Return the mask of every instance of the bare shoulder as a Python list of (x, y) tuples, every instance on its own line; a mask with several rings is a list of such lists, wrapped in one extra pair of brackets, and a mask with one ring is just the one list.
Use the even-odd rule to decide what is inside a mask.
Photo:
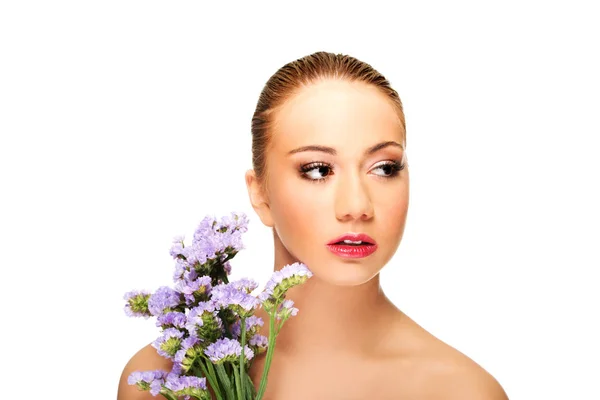
[(141, 371), (162, 369), (169, 372), (172, 368), (172, 362), (158, 354), (155, 348), (149, 344), (138, 351), (126, 364), (119, 380), (117, 400), (156, 400), (156, 397), (152, 396), (149, 391), (141, 391), (134, 385), (129, 385), (127, 381), (130, 374), (135, 371)]
[(506, 393), (498, 381), (486, 370), (466, 355), (434, 336), (404, 314), (401, 330), (405, 347), (402, 351), (402, 355), (398, 358), (403, 366), (401, 370), (410, 371), (411, 391), (416, 397), (431, 400), (443, 399), (448, 400), (476, 400), (508, 400)]
[(486, 400), (508, 400), (506, 393), (498, 381), (488, 372), (482, 367), (465, 355), (450, 347), (447, 355), (443, 355), (437, 359), (431, 362), (438, 367), (434, 371), (431, 377), (432, 389), (432, 399), (463, 400), (473, 399)]

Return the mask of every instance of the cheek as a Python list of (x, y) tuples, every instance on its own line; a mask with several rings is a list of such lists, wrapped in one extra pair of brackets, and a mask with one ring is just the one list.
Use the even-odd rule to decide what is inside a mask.
[(385, 200), (379, 204), (380, 215), (384, 218), (380, 219), (382, 223), (381, 228), (381, 232), (385, 239), (390, 241), (397, 242), (401, 239), (404, 230), (408, 209), (408, 205), (409, 201), (407, 188), (403, 188), (398, 192), (384, 198)]
[(317, 184), (301, 181), (299, 177), (287, 176), (279, 180), (273, 188), (271, 198), (271, 208), (273, 215), (275, 224), (283, 241), (301, 237), (307, 238), (315, 235), (315, 230), (320, 221), (322, 223), (327, 220), (326, 215), (328, 208), (326, 203), (328, 198), (323, 192), (323, 188), (318, 192)]

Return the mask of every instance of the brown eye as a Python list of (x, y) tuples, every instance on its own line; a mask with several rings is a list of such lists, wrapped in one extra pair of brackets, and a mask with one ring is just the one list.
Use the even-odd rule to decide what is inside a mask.
[(394, 161), (387, 161), (374, 168), (374, 170), (382, 170), (385, 174), (375, 174), (381, 176), (385, 178), (391, 178), (397, 176), (399, 172), (405, 168), (405, 164), (401, 164), (400, 162)]
[(320, 181), (324, 181), (327, 176), (331, 174), (331, 166), (328, 164), (318, 162), (320, 163), (313, 163), (305, 165), (300, 168), (301, 176), (305, 179), (316, 182)]

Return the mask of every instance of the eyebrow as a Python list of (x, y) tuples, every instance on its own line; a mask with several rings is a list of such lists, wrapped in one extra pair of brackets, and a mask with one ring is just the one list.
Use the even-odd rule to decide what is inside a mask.
[[(337, 155), (337, 151), (333, 148), (325, 146), (317, 145), (310, 145), (306, 146), (303, 146), (290, 151), (289, 155), (301, 152), (308, 151), (317, 151), (326, 153), (334, 156)], [(386, 141), (377, 144), (368, 148), (364, 153), (366, 155), (370, 155), (384, 148), (391, 146), (398, 147), (404, 150), (404, 146), (399, 143), (394, 141)]]

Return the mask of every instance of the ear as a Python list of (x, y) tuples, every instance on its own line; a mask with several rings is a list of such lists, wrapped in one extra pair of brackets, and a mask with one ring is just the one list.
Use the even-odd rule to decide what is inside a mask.
[(253, 208), (265, 226), (270, 227), (274, 227), (271, 211), (268, 202), (268, 200), (261, 186), (258, 181), (254, 170), (252, 168), (246, 172), (245, 177), (246, 184), (250, 201)]

